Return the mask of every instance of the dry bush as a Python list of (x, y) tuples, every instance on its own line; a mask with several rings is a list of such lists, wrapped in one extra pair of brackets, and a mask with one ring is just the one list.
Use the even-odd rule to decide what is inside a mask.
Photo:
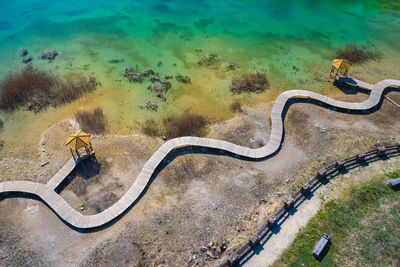
[(0, 94), (0, 108), (5, 109), (12, 110), (33, 100), (38, 99), (42, 99), (43, 104), (49, 105), (49, 98), (52, 98), (51, 89), (56, 83), (56, 78), (49, 73), (35, 70), (32, 68), (24, 68), (21, 72), (9, 75), (3, 80), (0, 86), (1, 89)]
[(79, 98), (86, 93), (93, 91), (100, 85), (98, 81), (93, 77), (85, 78), (87, 77), (81, 77), (73, 79), (71, 78), (66, 78), (63, 80), (57, 80), (59, 81), (57, 85), (54, 89), (56, 100), (52, 103), (53, 107), (59, 104), (66, 103), (70, 102)]
[(95, 90), (99, 84), (95, 78), (86, 78), (72, 79), (70, 78), (62, 79), (48, 72), (38, 70), (31, 67), (27, 67), (19, 72), (6, 76), (0, 84), (0, 109), (11, 110), (11, 111), (21, 106), (27, 105), (29, 110), (37, 112), (50, 105), (55, 107), (60, 104), (69, 102), (79, 98), (85, 93)]
[(165, 136), (169, 139), (177, 137), (188, 136), (205, 136), (207, 132), (205, 127), (207, 122), (206, 117), (189, 113), (185, 113), (179, 116), (169, 117), (163, 121), (165, 128)]
[(105, 117), (101, 108), (96, 108), (96, 109), (89, 111), (78, 111), (75, 115), (76, 120), (78, 121), (82, 130), (83, 131), (88, 133), (99, 134), (103, 134), (106, 132), (108, 123), (106, 118)]
[(4, 127), (4, 123), (3, 120), (0, 119), (0, 131), (1, 133)]
[(232, 83), (230, 87), (231, 92), (235, 94), (239, 94), (243, 92), (247, 92), (249, 93), (253, 92), (260, 93), (264, 91), (270, 87), (269, 81), (268, 80), (265, 75), (266, 74), (259, 73), (255, 73), (257, 74), (245, 75), (243, 76), (239, 79), (234, 80)]
[(160, 136), (160, 132), (159, 129), (154, 121), (155, 120), (147, 120), (142, 128), (142, 132), (146, 135), (153, 137)]
[(240, 112), (242, 112), (241, 105), (242, 104), (238, 101), (234, 101), (236, 102), (233, 102), (230, 106), (231, 111), (235, 113)]
[(344, 49), (341, 49), (337, 51), (336, 56), (338, 58), (342, 58), (348, 60), (350, 63), (357, 64), (363, 63), (369, 60), (377, 60), (382, 58), (382, 54), (378, 52), (367, 51), (367, 50), (361, 47), (354, 45), (346, 45)]

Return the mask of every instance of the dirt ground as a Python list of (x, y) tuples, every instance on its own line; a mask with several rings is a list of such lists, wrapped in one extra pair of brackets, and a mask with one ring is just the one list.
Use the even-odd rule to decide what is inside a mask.
[[(342, 158), (370, 149), (375, 143), (400, 142), (400, 110), (384, 99), (381, 110), (369, 115), (354, 115), (334, 112), (318, 106), (309, 104), (295, 104), (290, 107), (285, 120), (285, 139), (281, 150), (277, 155), (265, 161), (251, 162), (225, 156), (192, 154), (178, 157), (163, 169), (147, 190), (146, 194), (120, 220), (108, 227), (92, 232), (77, 231), (64, 224), (51, 210), (38, 200), (27, 198), (5, 198), (0, 201), (0, 265), (11, 266), (116, 266), (188, 266), (199, 265), (216, 266), (256, 230), (283, 200), (313, 175), (317, 170)], [(96, 153), (97, 161), (81, 166), (72, 176), (72, 180), (61, 193), (68, 203), (84, 214), (94, 214), (112, 205), (130, 188), (144, 163), (161, 144), (163, 140), (137, 135), (125, 136), (93, 136), (92, 143)], [(0, 181), (17, 180), (30, 180), (46, 183), (69, 157), (69, 152), (59, 140), (65, 140), (67, 135), (80, 127), (72, 119), (51, 126), (43, 135), (39, 144), (37, 157), (29, 161), (10, 156), (0, 158)], [(235, 118), (212, 126), (208, 137), (221, 139), (252, 147), (260, 147), (268, 141), (269, 131), (269, 114), (273, 103), (265, 103), (252, 107), (242, 107)], [(338, 90), (334, 98), (349, 101), (359, 101), (367, 97), (359, 94), (344, 94)], [(393, 92), (387, 95), (399, 103), (400, 93)], [(370, 166), (378, 170), (384, 167), (384, 163), (377, 162)]]

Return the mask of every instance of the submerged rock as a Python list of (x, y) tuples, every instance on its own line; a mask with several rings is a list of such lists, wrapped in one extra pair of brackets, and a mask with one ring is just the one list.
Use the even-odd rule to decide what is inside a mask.
[(26, 56), (22, 58), (22, 62), (26, 64), (32, 61), (33, 59), (33, 57), (31, 56)]
[(125, 71), (124, 76), (128, 78), (129, 81), (138, 82), (142, 82), (142, 75), (137, 69), (133, 68), (129, 67), (131, 68), (125, 68)]
[(142, 73), (143, 76), (148, 76), (156, 74), (155, 73), (153, 69), (149, 68), (147, 69), (145, 69)]
[(192, 82), (191, 81), (190, 77), (181, 75), (182, 74), (177, 74), (175, 77), (175, 79), (179, 82), (187, 84)]
[(107, 59), (108, 63), (119, 63), (125, 61), (123, 59), (115, 57), (111, 57), (113, 58), (109, 58)]
[(151, 81), (151, 82), (155, 83), (153, 82), (159, 82), (160, 80), (160, 78), (158, 74), (152, 74), (154, 75), (150, 75), (149, 78)]
[(154, 90), (157, 96), (158, 97), (162, 99), (164, 101), (166, 101), (166, 95), (165, 95), (167, 91), (171, 88), (171, 83), (167, 81), (163, 81), (158, 84), (152, 85), (150, 84), (147, 88), (147, 89), (152, 90)]
[(146, 107), (147, 109), (157, 111), (158, 107), (158, 105), (156, 103), (149, 100), (147, 100), (146, 105)]
[(43, 59), (54, 60), (58, 54), (59, 53), (55, 50), (50, 50), (45, 52), (44, 51), (41, 55), (42, 60)]
[(22, 56), (26, 56), (28, 54), (28, 50), (25, 48), (21, 48), (20, 51), (20, 55)]
[(226, 67), (226, 71), (234, 71), (239, 68), (239, 66), (235, 64), (231, 63)]

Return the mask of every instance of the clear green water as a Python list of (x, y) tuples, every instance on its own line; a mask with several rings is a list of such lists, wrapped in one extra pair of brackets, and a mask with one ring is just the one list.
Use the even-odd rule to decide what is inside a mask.
[[(146, 119), (159, 120), (168, 115), (181, 113), (190, 110), (218, 120), (230, 117), (229, 105), (236, 99), (248, 104), (272, 100), (280, 91), (295, 88), (308, 89), (324, 92), (324, 88), (329, 88), (326, 80), (335, 50), (347, 44), (356, 44), (384, 52), (385, 57), (382, 63), (387, 68), (378, 76), (391, 75), (394, 67), (400, 59), (400, 2), (396, 0), (318, 0), (251, 0), (245, 1), (223, 0), (218, 1), (206, 0), (197, 1), (177, 0), (118, 1), (88, 0), (74, 1), (0, 0), (0, 75), (22, 68), (21, 58), (18, 54), (19, 47), (25, 47), (34, 58), (33, 65), (41, 68), (64, 73), (94, 73), (102, 83), (104, 87), (84, 99), (55, 110), (49, 109), (37, 115), (21, 110), (12, 114), (0, 113), (6, 124), (2, 139), (11, 144), (15, 143), (11, 133), (19, 132), (24, 135), (29, 145), (36, 147), (40, 134), (48, 125), (72, 116), (75, 110), (101, 106), (110, 120), (112, 133), (125, 134), (137, 131)], [(122, 73), (126, 66), (134, 66), (137, 64), (141, 69), (151, 67), (162, 74), (183, 74), (191, 77), (192, 85), (173, 84), (173, 89), (168, 92), (167, 101), (163, 102), (146, 89), (148, 83), (139, 84), (127, 82)], [(232, 96), (228, 89), (232, 77), (255, 71), (265, 71), (272, 86), (272, 90), (260, 95)], [(211, 53), (217, 54), (219, 59), (216, 65), (208, 68), (196, 66), (201, 57)], [(56, 49), (60, 54), (52, 64), (39, 58), (40, 53), (48, 49)], [(138, 108), (148, 99), (158, 102), (160, 111), (154, 112)], [(233, 62), (241, 67), (237, 71), (227, 72), (224, 67)], [(105, 59), (117, 56), (125, 61), (112, 65)], [(376, 75), (375, 71), (368, 70), (369, 75)], [(158, 68), (157, 61), (162, 61), (163, 65)], [(196, 52), (195, 48), (200, 48), (202, 52)], [(295, 71), (293, 65), (300, 70)], [(361, 73), (361, 68), (355, 70)]]

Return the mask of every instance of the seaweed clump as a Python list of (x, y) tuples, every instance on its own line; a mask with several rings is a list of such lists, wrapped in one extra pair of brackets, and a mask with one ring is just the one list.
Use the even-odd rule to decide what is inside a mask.
[(268, 80), (265, 75), (260, 73), (255, 73), (257, 74), (245, 75), (240, 78), (233, 81), (230, 87), (231, 92), (235, 94), (239, 94), (243, 92), (254, 93), (252, 92), (259, 93), (260, 93), (264, 91), (270, 87), (269, 81)]
[(78, 121), (82, 131), (94, 134), (104, 134), (107, 128), (108, 122), (101, 108), (96, 108), (96, 109), (89, 111), (78, 111), (75, 115), (76, 120)]
[(21, 106), (26, 105), (28, 109), (37, 112), (50, 105), (55, 107), (60, 104), (67, 103), (79, 98), (85, 93), (95, 90), (99, 84), (94, 77), (86, 78), (82, 77), (78, 78), (68, 78), (62, 79), (50, 73), (51, 72), (40, 71), (29, 66), (20, 71), (20, 72), (8, 75), (0, 84), (0, 108), (2, 109), (11, 111)]
[(378, 52), (369, 51), (361, 47), (354, 45), (346, 45), (344, 49), (341, 49), (337, 51), (337, 58), (342, 58), (347, 60), (351, 63), (355, 64), (359, 64), (364, 63), (370, 60), (378, 60), (382, 58), (382, 54)]

